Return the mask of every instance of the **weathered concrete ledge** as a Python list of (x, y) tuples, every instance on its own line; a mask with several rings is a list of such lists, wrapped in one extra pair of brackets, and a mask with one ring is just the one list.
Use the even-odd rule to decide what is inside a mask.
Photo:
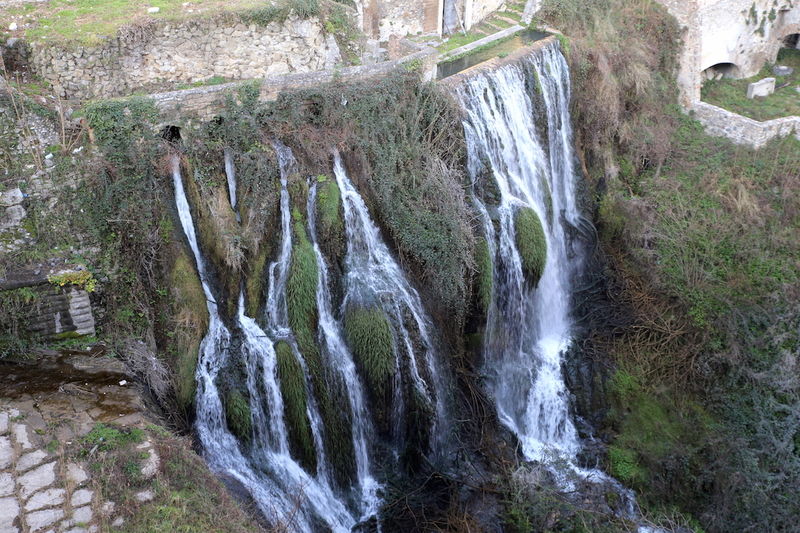
[(725, 137), (737, 144), (750, 146), (757, 149), (762, 147), (775, 138), (782, 138), (794, 134), (800, 141), (800, 116), (790, 116), (761, 122), (705, 102), (699, 101), (693, 103), (689, 111), (704, 127), (707, 133), (711, 135)]
[(399, 68), (418, 69), (426, 81), (435, 79), (437, 51), (429, 47), (396, 60), (367, 65), (330, 69), (268, 77), (261, 80), (249, 80), (218, 85), (159, 93), (150, 95), (161, 115), (161, 126), (168, 125), (182, 127), (197, 121), (208, 121), (218, 115), (224, 104), (227, 96), (234, 95), (239, 89), (255, 82), (259, 84), (260, 90), (259, 101), (274, 101), (282, 91), (303, 89), (335, 81), (351, 81), (383, 76)]
[(443, 62), (448, 60), (471, 52), (476, 49), (513, 35), (525, 28), (517, 24), (495, 33), (482, 38), (478, 40), (467, 44), (444, 53), (439, 56), (439, 62)]
[(441, 80), (438, 82), (448, 86), (455, 87), (465, 80), (480, 72), (499, 69), (502, 66), (514, 63), (520, 59), (529, 55), (534, 52), (556, 44), (559, 41), (555, 35), (550, 35), (512, 52), (503, 58), (495, 57), (475, 65)]

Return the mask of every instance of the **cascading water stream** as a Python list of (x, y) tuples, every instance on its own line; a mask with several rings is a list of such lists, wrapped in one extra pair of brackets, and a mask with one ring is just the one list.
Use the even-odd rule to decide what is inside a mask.
[[(464, 81), (457, 89), (466, 114), (464, 124), (468, 147), (469, 169), (474, 181), (493, 178), (500, 193), (499, 206), (486, 206), (475, 196), (475, 202), (482, 219), (493, 262), (494, 283), (492, 301), (487, 313), (484, 353), (489, 390), (495, 401), (500, 420), (518, 436), (525, 456), (530, 460), (553, 464), (555, 458), (567, 461), (569, 473), (613, 484), (632, 502), (632, 495), (600, 471), (579, 468), (574, 464), (581, 445), (570, 412), (569, 393), (562, 378), (561, 357), (570, 344), (573, 326), (570, 304), (574, 290), (572, 278), (584, 263), (582, 246), (573, 246), (569, 230), (582, 225), (575, 198), (576, 176), (569, 109), (570, 96), (568, 67), (557, 46), (553, 45), (494, 71), (480, 72)], [(532, 208), (539, 217), (546, 237), (547, 255), (545, 267), (536, 287), (526, 281), (516, 240), (515, 213), (522, 208)], [(546, 126), (537, 129), (537, 113)], [(562, 482), (568, 484), (566, 476), (556, 473)]]
[[(209, 330), (201, 343), (196, 376), (198, 387), (196, 402), (197, 414), (196, 428), (208, 463), (213, 470), (229, 475), (246, 487), (265, 516), (275, 523), (289, 519), (287, 526), (292, 530), (307, 533), (313, 532), (316, 519), (336, 533), (350, 532), (356, 521), (328, 484), (325, 473), (311, 476), (290, 456), (273, 341), (258, 325), (255, 320), (245, 315), (243, 294), (239, 296), (238, 309), (232, 334), (223, 322), (207, 280), (207, 274), (182, 181), (179, 158), (173, 159), (173, 177), (177, 209), (182, 227), (194, 256), (206, 298), (209, 315)], [(247, 371), (247, 386), (253, 423), (252, 446), (242, 447), (228, 429), (217, 379), (228, 358), (240, 356)], [(278, 301), (286, 298), (275, 293), (285, 292), (285, 285), (271, 282), (269, 300)], [(319, 427), (320, 421), (309, 408), (309, 419)], [(269, 330), (283, 331), (277, 323)], [(240, 340), (239, 345), (232, 342), (234, 336)], [(322, 454), (321, 442), (316, 442), (318, 449)], [(287, 327), (284, 333), (291, 335)]]
[[(572, 190), (575, 176), (570, 165), (562, 162), (572, 156), (570, 140), (558, 131), (569, 127), (568, 98), (561, 89), (568, 81), (565, 63), (557, 51), (546, 49), (523, 64), (514, 64), (470, 78), (460, 89), (467, 116), (465, 127), (471, 171), (476, 172), (486, 160), (500, 191), (500, 205), (496, 208), (497, 230), (488, 216), (484, 216), (486, 233), (495, 253), (495, 282), (493, 302), (488, 312), (485, 349), (486, 367), (491, 373), (490, 385), (502, 422), (519, 435), (525, 456), (540, 461), (550, 452), (572, 458), (579, 448), (577, 434), (569, 413), (568, 393), (561, 377), (561, 354), (570, 341), (569, 301), (571, 297), (570, 264), (564, 221), (578, 218)], [(515, 212), (522, 207), (532, 208), (541, 220), (547, 240), (547, 261), (537, 287), (533, 290), (525, 281), (521, 259), (516, 243)], [(533, 68), (548, 110), (547, 123), (550, 137), (558, 136), (562, 142), (551, 141), (547, 148), (540, 143), (531, 96), (527, 92), (525, 67)]]
[[(334, 156), (334, 173), (341, 195), (344, 211), (347, 248), (345, 259), (345, 294), (341, 309), (346, 310), (349, 305), (378, 305), (390, 320), (394, 329), (396, 344), (396, 366), (393, 407), (395, 442), (400, 442), (403, 429), (403, 414), (406, 406), (400, 393), (402, 376), (409, 375), (413, 389), (435, 410), (431, 431), (433, 444), (442, 444), (446, 436), (444, 431), (438, 431), (446, 417), (444, 379), (437, 365), (435, 344), (430, 332), (432, 327), (417, 292), (409, 283), (381, 237), (378, 228), (372, 220), (362, 198), (347, 176), (340, 154), (336, 152)], [(406, 373), (400, 371), (401, 360), (409, 368)], [(409, 329), (408, 324), (416, 326), (414, 331)]]
[(362, 385), (359, 379), (351, 353), (344, 341), (341, 326), (333, 315), (329, 285), (327, 264), (318, 244), (316, 234), (316, 198), (317, 188), (316, 183), (310, 188), (307, 207), (309, 231), (318, 266), (318, 278), (316, 298), (318, 308), (319, 334), (322, 354), (327, 360), (328, 366), (337, 372), (344, 383), (352, 415), (352, 427), (357, 479), (360, 487), (361, 521), (377, 514), (380, 500), (377, 494), (380, 486), (371, 473), (370, 455), (369, 451), (370, 437), (374, 430), (366, 404)]

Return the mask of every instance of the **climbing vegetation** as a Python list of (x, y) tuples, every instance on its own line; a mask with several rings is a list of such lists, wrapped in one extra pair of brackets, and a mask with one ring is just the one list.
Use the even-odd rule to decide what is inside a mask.
[(386, 400), (386, 395), (390, 388), (392, 376), (396, 373), (394, 340), (392, 329), (386, 316), (380, 308), (374, 308), (357, 308), (349, 309), (345, 316), (344, 324), (347, 342), (351, 349), (360, 369), (365, 376), (370, 389), (378, 401)]
[(514, 218), (516, 246), (519, 252), (523, 270), (528, 278), (532, 283), (537, 284), (544, 270), (547, 256), (547, 240), (541, 222), (536, 212), (531, 207), (522, 207), (516, 211)]
[(250, 410), (249, 402), (243, 393), (236, 389), (232, 389), (226, 394), (224, 403), (226, 420), (229, 429), (236, 437), (242, 441), (247, 442), (251, 439), (252, 431), (252, 414)]
[(284, 403), (285, 424), (289, 433), (290, 442), (293, 454), (308, 471), (313, 472), (316, 468), (316, 458), (310, 423), (306, 415), (307, 405), (307, 396), (304, 372), (290, 345), (283, 340), (275, 344), (275, 349), (280, 387)]

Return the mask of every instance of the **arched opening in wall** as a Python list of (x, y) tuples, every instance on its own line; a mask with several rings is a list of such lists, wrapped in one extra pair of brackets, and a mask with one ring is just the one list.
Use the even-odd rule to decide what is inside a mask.
[(161, 129), (160, 134), (162, 138), (173, 144), (178, 144), (181, 140), (181, 134), (179, 126), (168, 125)]
[(783, 39), (783, 48), (796, 49), (800, 50), (800, 32), (795, 34), (791, 34), (787, 36)]
[(739, 78), (739, 67), (732, 63), (718, 63), (704, 70), (702, 74), (704, 80), (728, 78)]

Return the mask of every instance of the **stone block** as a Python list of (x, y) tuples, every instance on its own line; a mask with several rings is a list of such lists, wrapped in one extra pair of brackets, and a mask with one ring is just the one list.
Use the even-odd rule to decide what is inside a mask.
[(47, 490), (41, 491), (36, 493), (29, 499), (25, 505), (25, 510), (29, 512), (49, 507), (51, 507), (63, 504), (65, 499), (65, 490), (58, 488), (52, 488)]
[(51, 462), (41, 466), (29, 472), (18, 478), (18, 482), (21, 488), (20, 491), (23, 497), (28, 497), (40, 489), (51, 485), (55, 480), (55, 463)]
[(787, 66), (779, 65), (775, 65), (772, 70), (773, 74), (777, 76), (786, 76), (790, 75), (794, 73), (794, 68)]
[(747, 98), (764, 97), (773, 94), (775, 89), (775, 78), (765, 78), (763, 79), (748, 85), (747, 94)]
[(0, 530), (6, 531), (11, 529), (19, 514), (20, 509), (19, 504), (15, 498), (11, 497), (12, 498), (4, 498), (0, 499)]
[(49, 509), (47, 510), (39, 511), (27, 514), (26, 519), (31, 532), (35, 532), (40, 531), (54, 524), (64, 516), (64, 511), (60, 509)]
[(0, 469), (5, 469), (11, 465), (14, 457), (14, 453), (13, 446), (10, 439), (7, 437), (0, 437)]
[(16, 466), (16, 470), (21, 472), (29, 469), (41, 463), (47, 457), (47, 453), (42, 450), (36, 450), (21, 456), (18, 461)]

